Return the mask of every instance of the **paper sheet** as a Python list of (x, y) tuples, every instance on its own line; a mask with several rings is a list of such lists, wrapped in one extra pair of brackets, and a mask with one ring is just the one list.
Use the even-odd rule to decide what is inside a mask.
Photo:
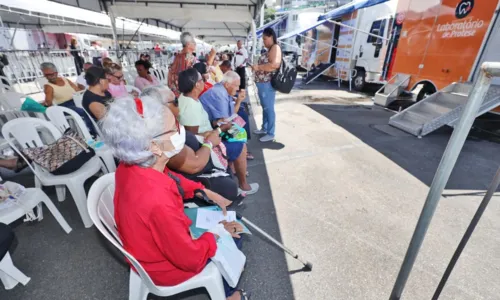
[(228, 222), (236, 221), (236, 212), (232, 211), (228, 211), (226, 216), (224, 216), (222, 211), (214, 211), (203, 209), (197, 209), (196, 228), (211, 229), (224, 220)]

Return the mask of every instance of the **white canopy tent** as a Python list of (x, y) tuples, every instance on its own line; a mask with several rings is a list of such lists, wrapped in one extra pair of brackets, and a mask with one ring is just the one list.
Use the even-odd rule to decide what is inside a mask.
[[(245, 40), (252, 27), (253, 20), (257, 17), (265, 0), (209, 0), (205, 1), (189, 0), (87, 0), (57, 0), (57, 2), (98, 11), (105, 11), (114, 16), (138, 20), (145, 20), (145, 23), (177, 30), (190, 32), (205, 42), (222, 44), (233, 43), (239, 39)], [(117, 24), (117, 31), (120, 26)]]
[[(100, 5), (90, 5), (90, 1), (75, 1), (86, 5), (84, 10), (78, 7), (66, 5), (45, 0), (0, 0), (0, 15), (3, 25), (11, 27), (38, 28), (50, 33), (62, 33), (67, 32), (108, 35), (112, 33), (112, 23), (110, 17), (106, 14), (100, 11)], [(169, 28), (163, 28), (144, 22), (122, 18), (115, 18), (117, 34), (121, 36), (130, 37), (138, 33), (145, 37), (149, 37), (156, 40), (179, 41), (180, 32)], [(93, 11), (87, 9), (97, 9)]]

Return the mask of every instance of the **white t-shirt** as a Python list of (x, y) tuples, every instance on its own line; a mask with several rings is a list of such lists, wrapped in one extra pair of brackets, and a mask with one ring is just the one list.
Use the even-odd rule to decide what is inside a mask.
[(233, 64), (235, 68), (243, 66), (244, 67), (245, 60), (248, 60), (248, 54), (247, 50), (243, 47), (241, 49), (237, 49), (235, 53), (234, 64)]
[(181, 125), (185, 126), (194, 127), (198, 126), (198, 133), (202, 134), (213, 129), (210, 122), (208, 114), (205, 110), (201, 102), (192, 98), (182, 95), (178, 98), (179, 104), (178, 103), (179, 111), (179, 121)]
[(86, 90), (88, 87), (88, 85), (85, 79), (85, 73), (83, 72), (77, 77), (76, 82), (76, 83), (81, 85), (85, 87)]

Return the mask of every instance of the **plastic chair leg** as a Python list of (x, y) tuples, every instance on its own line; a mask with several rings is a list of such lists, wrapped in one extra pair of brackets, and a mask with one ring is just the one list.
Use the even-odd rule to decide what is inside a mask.
[(63, 202), (65, 200), (66, 196), (66, 186), (64, 185), (58, 185), (57, 187), (56, 185), (56, 190), (57, 198), (59, 202)]
[(221, 276), (215, 276), (217, 277), (212, 277), (205, 287), (207, 290), (212, 300), (225, 300), (226, 298), (225, 292)]
[(59, 211), (52, 202), (46, 195), (43, 195), (42, 200), (41, 200), (47, 207), (54, 217), (58, 222), (65, 232), (68, 234), (72, 231), (72, 229), (68, 224), (64, 218), (60, 213)]
[(137, 274), (132, 270), (130, 270), (129, 287), (129, 300), (147, 300), (147, 296), (149, 292), (147, 288), (142, 281), (139, 275)]
[(87, 209), (87, 198), (86, 193), (83, 186), (83, 182), (76, 182), (72, 180), (66, 184), (74, 200), (80, 215), (85, 228), (90, 228), (93, 224)]
[(99, 154), (99, 156), (102, 162), (103, 162), (107, 169), (107, 173), (112, 173), (116, 171), (116, 165), (113, 156), (109, 153), (102, 153), (104, 154)]
[(4, 285), (5, 289), (9, 290), (15, 287), (19, 283), (26, 285), (31, 279), (28, 277), (15, 267), (10, 256), (9, 252), (7, 252), (3, 259), (0, 262), (0, 279)]

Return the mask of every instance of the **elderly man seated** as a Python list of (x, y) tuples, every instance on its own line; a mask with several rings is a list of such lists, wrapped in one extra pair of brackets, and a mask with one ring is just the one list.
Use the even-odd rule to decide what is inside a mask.
[[(222, 81), (214, 86), (204, 94), (200, 96), (200, 100), (208, 114), (211, 121), (214, 125), (232, 116), (236, 113), (245, 121), (244, 129), (246, 130), (248, 139), (250, 139), (250, 127), (248, 113), (248, 107), (244, 101), (246, 97), (246, 91), (241, 89), (240, 75), (233, 71), (229, 71), (224, 73)], [(251, 160), (254, 158), (252, 154), (248, 152), (247, 155), (247, 159)], [(238, 97), (234, 97), (237, 93)]]
[[(181, 283), (200, 273), (216, 253), (218, 236), (210, 232), (206, 232), (197, 239), (191, 237), (189, 227), (192, 223), (184, 212), (183, 200), (199, 196), (204, 192), (208, 197), (224, 210), (232, 202), (206, 188), (201, 184), (187, 179), (181, 175), (170, 170), (167, 165), (170, 160), (181, 152), (184, 145), (183, 131), (168, 107), (153, 99), (140, 99), (127, 96), (109, 104), (107, 113), (101, 122), (105, 143), (121, 161), (115, 173), (114, 216), (117, 229), (125, 250), (131, 254), (142, 266), (155, 284), (162, 286), (173, 286)], [(247, 299), (246, 293), (232, 289), (225, 282), (226, 299), (231, 300)], [(235, 222), (226, 222), (223, 227), (237, 239), (242, 229), (241, 224)]]
[[(201, 74), (194, 69), (187, 69), (179, 74), (179, 89), (182, 94), (179, 98), (179, 120), (181, 124), (185, 126), (187, 131), (190, 131), (195, 134), (206, 135), (206, 133), (211, 131), (217, 126), (213, 126), (207, 113), (199, 99), (200, 94), (204, 88), (204, 83)], [(227, 151), (227, 160), (234, 165), (236, 175), (239, 185), (239, 193), (248, 195), (256, 193), (260, 187), (257, 183), (248, 184), (246, 179), (247, 163), (246, 159), (247, 149), (246, 144), (241, 142), (231, 142), (223, 141)], [(228, 130), (231, 126), (221, 126), (220, 131)], [(239, 79), (236, 88), (239, 88)]]

